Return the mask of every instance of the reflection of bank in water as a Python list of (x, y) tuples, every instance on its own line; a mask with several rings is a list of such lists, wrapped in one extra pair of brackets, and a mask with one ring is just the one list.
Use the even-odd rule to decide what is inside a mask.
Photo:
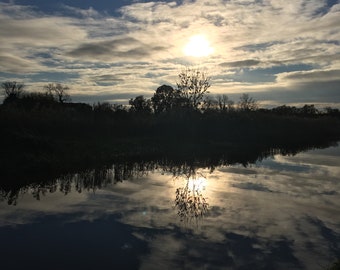
[(202, 177), (192, 177), (185, 179), (185, 183), (184, 187), (177, 188), (176, 192), (175, 205), (176, 210), (177, 208), (177, 213), (180, 218), (181, 222), (188, 222), (197, 221), (203, 217), (207, 213), (209, 209), (209, 205), (206, 199), (203, 195), (205, 189), (206, 183), (206, 179)]

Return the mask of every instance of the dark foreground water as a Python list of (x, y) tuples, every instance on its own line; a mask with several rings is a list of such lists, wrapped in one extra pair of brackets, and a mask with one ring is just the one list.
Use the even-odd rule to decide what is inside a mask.
[(340, 255), (340, 147), (331, 147), (326, 149), (303, 152), (293, 156), (276, 155), (246, 167), (237, 164), (212, 168), (203, 168), (199, 166), (163, 166), (155, 164), (114, 165), (105, 171), (95, 170), (67, 176), (52, 181), (24, 186), (15, 191), (1, 190), (0, 213), (0, 269), (321, 269), (325, 269)]

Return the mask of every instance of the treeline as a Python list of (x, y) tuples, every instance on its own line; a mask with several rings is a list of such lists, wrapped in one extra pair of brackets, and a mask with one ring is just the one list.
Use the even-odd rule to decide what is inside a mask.
[(217, 95), (215, 96), (207, 95), (210, 85), (209, 80), (203, 72), (189, 69), (179, 75), (181, 80), (177, 85), (177, 89), (167, 85), (163, 85), (158, 88), (150, 99), (146, 99), (143, 95), (138, 96), (129, 100), (129, 105), (113, 104), (106, 102), (99, 102), (92, 105), (81, 103), (71, 103), (71, 99), (68, 93), (69, 87), (63, 85), (59, 83), (50, 83), (44, 86), (45, 92), (24, 92), (24, 84), (9, 81), (1, 84), (4, 96), (3, 105), (7, 107), (13, 107), (19, 110), (25, 110), (58, 109), (56, 108), (69, 109), (85, 112), (91, 111), (102, 114), (103, 118), (109, 115), (117, 114), (121, 116), (129, 114), (141, 115), (146, 116), (152, 114), (156, 115), (165, 114), (184, 114), (193, 112), (202, 114), (213, 113), (257, 112), (280, 115), (293, 116), (313, 117), (324, 115), (340, 117), (340, 110), (336, 108), (326, 107), (322, 109), (318, 109), (312, 104), (299, 107), (283, 105), (271, 109), (259, 108), (258, 102), (247, 94), (242, 94), (236, 103), (226, 95)]
[[(48, 84), (45, 92), (23, 92), (23, 86), (14, 82), (7, 82), (6, 86), (11, 89), (7, 94), (0, 108), (0, 121), (4, 130), (28, 137), (34, 134), (43, 138), (67, 138), (71, 139), (76, 137), (80, 140), (97, 135), (101, 137), (112, 138), (147, 138), (170, 139), (196, 141), (200, 139), (205, 139), (229, 141), (252, 140), (256, 139), (261, 142), (260, 134), (264, 138), (274, 135), (278, 137), (281, 133), (287, 141), (289, 138), (285, 136), (292, 132), (296, 134), (294, 141), (317, 136), (326, 137), (332, 134), (336, 136), (335, 128), (338, 124), (340, 117), (340, 110), (328, 107), (322, 110), (317, 109), (314, 105), (305, 105), (301, 107), (288, 106), (284, 105), (270, 109), (260, 108), (255, 100), (247, 94), (243, 94), (237, 102), (231, 101), (226, 94), (214, 97), (200, 94), (200, 90), (184, 94), (182, 90), (175, 89), (170, 86), (164, 85), (158, 88), (150, 99), (138, 96), (129, 100), (129, 106), (104, 102), (91, 105), (83, 103), (72, 103), (66, 91), (68, 87), (57, 84)], [(318, 133), (322, 130), (322, 134)]]
[(279, 149), (283, 147), (295, 147), (308, 145), (327, 145), (340, 139), (340, 111), (331, 107), (320, 110), (313, 105), (305, 105), (301, 107), (281, 106), (270, 109), (259, 108), (258, 102), (248, 95), (243, 93), (238, 102), (233, 102), (225, 95), (214, 97), (207, 95), (210, 85), (208, 77), (201, 71), (187, 69), (180, 74), (176, 89), (166, 85), (160, 86), (149, 100), (141, 95), (131, 99), (128, 106), (106, 103), (96, 103), (92, 105), (81, 103), (72, 103), (68, 94), (68, 87), (60, 84), (47, 84), (43, 92), (26, 93), (23, 85), (15, 82), (6, 82), (1, 85), (5, 98), (0, 108), (1, 144), (0, 161), (5, 169), (15, 170), (17, 168), (28, 170), (44, 167), (48, 169), (57, 168), (71, 169), (75, 166), (85, 167), (89, 164), (123, 158), (168, 155), (173, 157), (202, 155), (221, 156), (234, 152), (237, 160), (237, 152)]

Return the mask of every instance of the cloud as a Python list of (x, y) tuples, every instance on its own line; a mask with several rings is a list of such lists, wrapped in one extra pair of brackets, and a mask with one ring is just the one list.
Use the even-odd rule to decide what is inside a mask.
[(74, 57), (84, 57), (97, 59), (97, 57), (106, 56), (110, 55), (111, 54), (121, 46), (128, 46), (132, 43), (137, 43), (137, 40), (129, 37), (125, 38), (114, 40), (96, 42), (90, 43), (86, 43), (81, 45), (75, 49), (67, 53), (67, 55)]
[(65, 54), (70, 57), (85, 59), (90, 61), (113, 62), (118, 60), (123, 61), (136, 61), (136, 59), (142, 60), (150, 58), (153, 54), (166, 49), (166, 47), (159, 46), (155, 45), (150, 45), (144, 44), (136, 39), (131, 37), (122, 38), (82, 44), (76, 48)]
[(12, 55), (2, 55), (0, 52), (0, 67), (2, 72), (15, 73), (21, 73), (19, 74), (26, 73), (34, 73), (39, 71), (44, 67), (41, 65), (33, 60), (20, 57)]
[(89, 9), (84, 9), (73, 7), (68, 5), (62, 4), (62, 7), (66, 10), (70, 11), (70, 12), (80, 16), (84, 18), (101, 18), (103, 17), (102, 14), (97, 11), (92, 7), (87, 8)]
[(14, 49), (19, 46), (25, 46), (26, 50), (33, 47), (56, 47), (80, 40), (86, 37), (86, 33), (81, 29), (72, 25), (72, 20), (64, 18), (53, 17), (25, 19), (19, 20), (3, 18), (0, 17), (0, 36), (5, 37), (2, 47), (7, 44), (14, 45)]
[(260, 64), (261, 62), (258, 60), (248, 59), (250, 60), (244, 60), (231, 62), (227, 62), (219, 64), (222, 67), (229, 67), (238, 68), (247, 67), (256, 66)]
[(311, 83), (316, 82), (332, 82), (336, 81), (340, 84), (340, 70), (313, 70), (311, 71), (302, 71), (290, 72), (282, 73), (278, 74), (278, 81), (287, 81), (292, 82), (290, 81), (299, 82), (307, 82)]
[(96, 75), (90, 78), (90, 80), (92, 80), (98, 82), (122, 82), (125, 80), (119, 76), (110, 74), (106, 74), (104, 75)]
[[(174, 85), (178, 73), (184, 65), (203, 66), (217, 79), (212, 81), (211, 93), (228, 93), (236, 95), (243, 92), (267, 93), (261, 97), (277, 102), (270, 95), (280, 99), (281, 91), (287, 91), (284, 101), (294, 100), (296, 96), (293, 91), (301, 91), (301, 100), (308, 87), (315, 82), (329, 85), (325, 88), (338, 87), (336, 77), (340, 66), (340, 31), (338, 27), (340, 3), (327, 7), (327, 1), (315, 1), (299, 0), (291, 2), (270, 0), (256, 1), (198, 1), (136, 1), (128, 2), (114, 13), (103, 12), (90, 8), (84, 9), (65, 5), (56, 13), (45, 14), (32, 7), (1, 3), (0, 16), (0, 34), (2, 38), (0, 49), (3, 62), (0, 72), (13, 73), (13, 78), (20, 74), (29, 74), (31, 65), (33, 72), (45, 71), (70, 73), (78, 72), (80, 79), (66, 78), (65, 83), (72, 84), (74, 93), (92, 94), (123, 95), (129, 96), (133, 92), (151, 93), (157, 86), (165, 83)], [(193, 35), (204, 34), (214, 49), (214, 54), (205, 58), (190, 58), (183, 55), (183, 48)], [(325, 94), (322, 102), (333, 102), (332, 91), (328, 91), (328, 98)], [(304, 67), (308, 65), (312, 70), (291, 70), (292, 65)], [(106, 74), (129, 73), (133, 75), (111, 77)], [(317, 101), (319, 95), (316, 90), (308, 99)], [(36, 56), (47, 52), (50, 56), (43, 59)], [(275, 67), (287, 68), (287, 70), (266, 70)], [(110, 89), (102, 84), (109, 86), (111, 80), (115, 87)], [(131, 86), (131, 76), (135, 82)], [(155, 72), (155, 69), (167, 72)], [(93, 90), (87, 91), (91, 85)]]

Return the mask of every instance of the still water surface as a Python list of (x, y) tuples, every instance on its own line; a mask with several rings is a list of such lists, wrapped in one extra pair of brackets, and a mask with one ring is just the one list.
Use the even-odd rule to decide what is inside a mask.
[(209, 168), (197, 166), (167, 167), (154, 165), (136, 164), (125, 169), (114, 165), (104, 171), (90, 171), (63, 177), (54, 181), (22, 187), (16, 197), (2, 190), (0, 205), (0, 246), (1, 269), (321, 269), (325, 269), (340, 255), (340, 147), (331, 147), (326, 149), (305, 151), (293, 156), (276, 155), (245, 167), (238, 164)]

